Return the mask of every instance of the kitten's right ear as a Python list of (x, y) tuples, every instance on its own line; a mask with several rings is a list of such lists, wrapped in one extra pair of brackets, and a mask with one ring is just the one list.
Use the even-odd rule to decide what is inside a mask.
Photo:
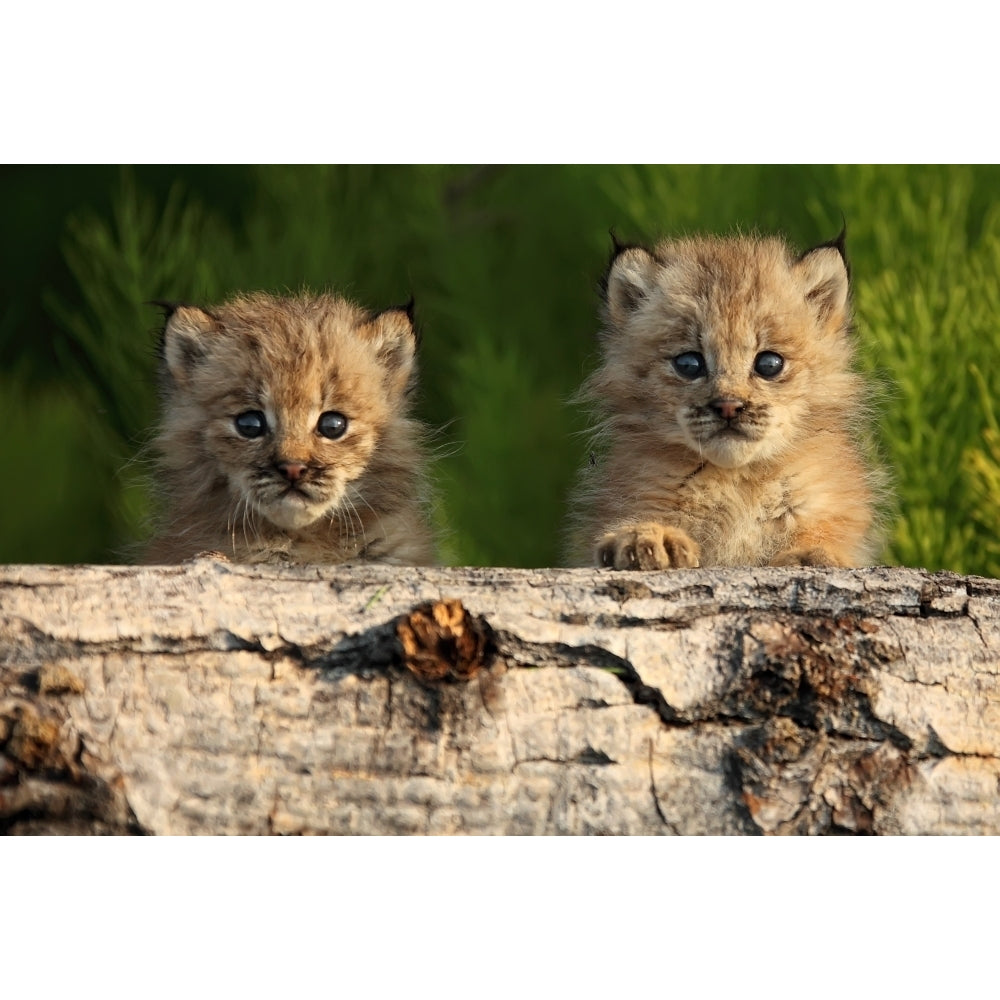
[(821, 322), (839, 330), (849, 324), (850, 272), (845, 246), (846, 224), (839, 236), (804, 253), (794, 265), (794, 270), (799, 276), (806, 299), (815, 311)]
[(205, 310), (195, 306), (156, 302), (165, 312), (165, 321), (160, 344), (161, 355), (168, 371), (176, 383), (183, 384), (190, 378), (191, 373), (207, 352), (206, 338), (221, 329), (218, 320)]
[(602, 284), (606, 313), (610, 326), (620, 328), (628, 317), (652, 290), (659, 265), (655, 257), (647, 250), (640, 246), (619, 244), (614, 236), (614, 251)]
[(370, 338), (379, 360), (386, 372), (386, 382), (396, 391), (403, 393), (410, 387), (415, 367), (415, 356), (420, 337), (414, 318), (414, 302), (412, 297), (405, 306), (389, 308), (378, 313), (365, 323), (362, 328)]

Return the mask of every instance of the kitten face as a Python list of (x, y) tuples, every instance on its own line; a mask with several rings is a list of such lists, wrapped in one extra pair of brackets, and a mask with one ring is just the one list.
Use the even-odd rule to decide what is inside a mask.
[(716, 466), (733, 468), (776, 455), (792, 443), (804, 396), (808, 392), (809, 370), (802, 370), (795, 344), (770, 317), (754, 314), (727, 318), (716, 301), (698, 315), (684, 315), (678, 325), (673, 316), (663, 327), (645, 377), (657, 415), (662, 418), (661, 433), (665, 441), (683, 444)]
[(826, 246), (794, 262), (779, 241), (690, 241), (662, 245), (654, 254), (639, 248), (626, 248), (613, 262), (607, 281), (605, 364), (600, 380), (616, 411), (669, 445), (683, 445), (702, 460), (723, 468), (735, 468), (777, 457), (796, 446), (810, 430), (807, 419), (815, 397), (836, 389), (838, 374), (845, 368), (844, 329), (847, 322), (847, 271), (837, 249)]
[(231, 519), (262, 518), (281, 530), (298, 530), (336, 512), (347, 501), (348, 486), (364, 473), (387, 425), (403, 404), (412, 371), (415, 340), (409, 317), (404, 310), (391, 310), (372, 319), (360, 309), (330, 295), (279, 300), (262, 294), (239, 298), (211, 312), (181, 306), (167, 319), (163, 347), (168, 401), (163, 438), (169, 439), (168, 460), (189, 469), (194, 462), (204, 476), (206, 492), (223, 484), (232, 501)]

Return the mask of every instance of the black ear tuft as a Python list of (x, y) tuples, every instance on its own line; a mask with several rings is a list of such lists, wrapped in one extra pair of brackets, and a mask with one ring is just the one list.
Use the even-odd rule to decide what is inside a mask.
[(846, 217), (842, 216), (842, 228), (838, 235), (834, 238), (818, 245), (800, 255), (799, 259), (800, 261), (809, 254), (815, 251), (827, 248), (836, 249), (842, 260), (848, 276), (849, 281), (851, 276), (851, 267), (846, 251), (846, 238), (847, 228)]
[(417, 324), (415, 316), (415, 299), (411, 291), (409, 299), (403, 308), (411, 323), (413, 330), (416, 348), (419, 350), (422, 340), (422, 328)]
[(420, 347), (422, 340), (422, 329), (418, 326), (415, 316), (415, 299), (412, 293), (405, 304), (384, 309), (372, 315), (370, 322), (374, 323), (389, 313), (403, 313), (407, 317), (416, 350)]
[(154, 306), (162, 310), (164, 321), (168, 321), (178, 309), (185, 308), (197, 309), (210, 317), (214, 320), (217, 319), (209, 310), (184, 300), (163, 300), (157, 299), (146, 301), (146, 305)]
[(616, 261), (621, 254), (630, 250), (645, 250), (639, 244), (620, 241), (613, 226), (608, 230), (612, 241), (612, 249), (603, 273), (599, 282), (599, 292), (602, 299), (607, 303), (609, 277)]
[(613, 260), (616, 255), (622, 250), (627, 248), (629, 244), (623, 242), (619, 240), (615, 231), (614, 226), (609, 228), (609, 235), (611, 236), (613, 247), (611, 258)]
[(154, 306), (162, 310), (164, 321), (168, 320), (178, 308), (186, 303), (163, 300), (149, 300), (144, 304)]

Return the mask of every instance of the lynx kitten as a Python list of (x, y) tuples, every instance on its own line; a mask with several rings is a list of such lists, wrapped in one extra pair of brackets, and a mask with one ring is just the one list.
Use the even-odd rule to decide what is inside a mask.
[(867, 387), (854, 369), (848, 268), (842, 236), (796, 258), (779, 238), (692, 238), (667, 241), (652, 249), (617, 245), (605, 282), (603, 362), (580, 391), (598, 413), (597, 452), (580, 476), (576, 560), (625, 570), (720, 565), (861, 565), (873, 560), (880, 548), (874, 513), (881, 475), (865, 461), (860, 443), (866, 426)]
[(423, 481), (422, 429), (408, 414), (408, 398), (414, 384), (416, 338), (409, 309), (392, 309), (373, 316), (343, 299), (329, 294), (280, 298), (260, 293), (239, 296), (218, 307), (169, 306), (162, 341), (163, 417), (157, 442), (160, 457), (160, 491), (166, 507), (160, 529), (146, 552), (147, 562), (178, 562), (206, 550), (217, 550), (235, 561), (340, 563), (351, 559), (420, 565), (433, 561), (432, 540), (422, 505)]

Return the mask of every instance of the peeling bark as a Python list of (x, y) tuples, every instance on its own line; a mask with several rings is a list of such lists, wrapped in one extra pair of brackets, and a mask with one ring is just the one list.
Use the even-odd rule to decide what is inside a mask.
[(435, 833), (582, 834), (999, 833), (1000, 826), (1000, 581), (908, 570), (770, 569), (637, 573), (583, 570), (415, 569), (370, 566), (265, 568), (202, 560), (173, 568), (15, 566), (0, 568), (0, 831), (12, 833)]

